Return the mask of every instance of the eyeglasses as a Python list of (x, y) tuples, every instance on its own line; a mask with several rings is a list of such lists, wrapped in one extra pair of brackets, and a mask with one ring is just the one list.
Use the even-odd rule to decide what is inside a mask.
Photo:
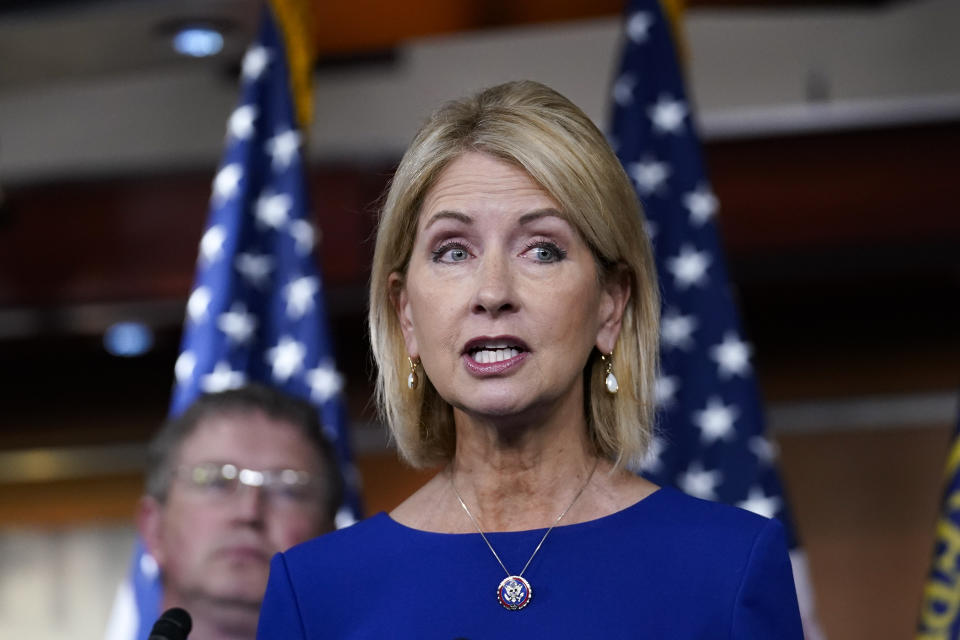
[(278, 505), (302, 505), (306, 503), (316, 503), (319, 499), (319, 479), (308, 472), (291, 469), (273, 470), (257, 470), (238, 467), (234, 464), (202, 463), (192, 466), (184, 466), (177, 469), (175, 473), (176, 477), (183, 479), (195, 493), (211, 500), (224, 499), (237, 493), (240, 485), (259, 488), (267, 499)]

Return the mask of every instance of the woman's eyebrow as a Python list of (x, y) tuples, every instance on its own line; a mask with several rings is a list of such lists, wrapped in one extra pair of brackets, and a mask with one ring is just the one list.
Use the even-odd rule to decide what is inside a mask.
[(473, 219), (469, 216), (460, 212), (447, 210), (442, 210), (432, 215), (423, 228), (426, 229), (439, 220), (444, 219), (452, 219), (468, 225), (473, 225)]
[(563, 219), (559, 211), (553, 208), (546, 208), (533, 211), (522, 215), (518, 220), (519, 225), (524, 225), (536, 220), (546, 217), (555, 217)]

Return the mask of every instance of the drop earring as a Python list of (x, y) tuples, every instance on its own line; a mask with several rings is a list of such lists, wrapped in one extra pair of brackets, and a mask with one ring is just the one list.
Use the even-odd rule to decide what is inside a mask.
[(416, 362), (412, 358), (408, 357), (408, 361), (410, 369), (407, 380), (407, 385), (409, 389), (413, 390), (417, 388), (419, 384), (419, 377), (417, 371), (420, 364), (419, 358)]
[(601, 354), (602, 361), (606, 362), (605, 377), (604, 381), (607, 392), (613, 395), (617, 393), (619, 389), (619, 383), (612, 369), (613, 367), (612, 356), (613, 358), (613, 351), (606, 355)]

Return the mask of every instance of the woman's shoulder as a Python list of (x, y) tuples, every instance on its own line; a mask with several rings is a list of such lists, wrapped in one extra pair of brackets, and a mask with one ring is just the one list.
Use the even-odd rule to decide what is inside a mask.
[(283, 553), (289, 563), (300, 564), (331, 560), (348, 561), (362, 554), (368, 554), (383, 544), (394, 524), (385, 512), (381, 512), (349, 526), (333, 531), (299, 544)]
[(624, 514), (629, 523), (625, 528), (641, 529), (655, 539), (673, 544), (681, 543), (691, 547), (719, 548), (723, 545), (741, 546), (748, 550), (761, 535), (785, 539), (784, 527), (777, 521), (740, 508), (691, 496), (673, 488), (662, 487), (653, 494), (626, 510)]
[(758, 529), (763, 527), (770, 519), (742, 508), (692, 496), (674, 488), (668, 487), (662, 487), (655, 493), (659, 498), (659, 509), (662, 514), (678, 519), (685, 524), (712, 523), (722, 526), (744, 527), (750, 529)]

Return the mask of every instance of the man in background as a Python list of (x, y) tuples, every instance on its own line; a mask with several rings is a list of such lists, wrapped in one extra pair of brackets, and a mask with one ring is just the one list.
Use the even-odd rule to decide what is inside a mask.
[(254, 639), (260, 606), (268, 577), (270, 559), (274, 554), (334, 528), (334, 518), (342, 497), (342, 481), (332, 446), (323, 437), (315, 407), (263, 386), (252, 386), (201, 397), (181, 415), (165, 423), (149, 445), (146, 491), (138, 509), (137, 524), (141, 537), (159, 567), (164, 592), (162, 610), (176, 606), (187, 610), (193, 618), (192, 639)]

